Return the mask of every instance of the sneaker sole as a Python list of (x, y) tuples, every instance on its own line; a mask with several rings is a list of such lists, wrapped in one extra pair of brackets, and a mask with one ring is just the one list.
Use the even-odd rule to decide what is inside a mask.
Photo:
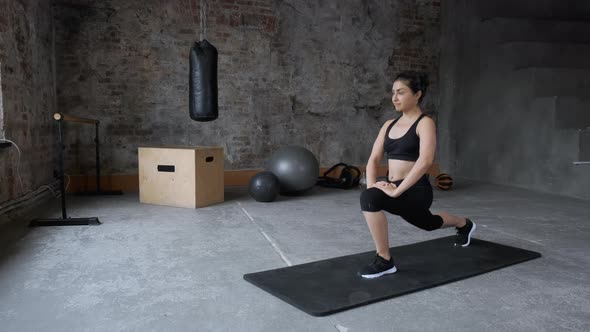
[(394, 267), (390, 269), (376, 274), (366, 275), (361, 275), (361, 277), (366, 278), (373, 279), (371, 278), (376, 278), (382, 276), (386, 274), (391, 274), (396, 272), (397, 270), (397, 269), (394, 265)]
[(473, 233), (476, 228), (476, 224), (472, 222), (473, 226), (468, 235), (468, 239), (466, 244), (461, 245), (462, 247), (466, 247), (469, 246), (471, 238), (471, 237)]

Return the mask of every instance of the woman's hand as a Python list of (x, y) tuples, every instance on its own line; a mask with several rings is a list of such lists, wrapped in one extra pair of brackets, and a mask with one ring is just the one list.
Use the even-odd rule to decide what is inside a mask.
[(375, 187), (381, 190), (389, 196), (392, 197), (399, 197), (400, 195), (399, 190), (398, 192), (397, 187), (395, 184), (383, 181), (380, 181), (375, 183), (374, 187)]

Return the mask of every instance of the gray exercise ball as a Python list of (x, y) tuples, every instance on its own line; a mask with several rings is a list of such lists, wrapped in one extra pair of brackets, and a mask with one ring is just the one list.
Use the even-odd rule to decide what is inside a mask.
[(279, 179), (280, 185), (280, 194), (299, 194), (313, 187), (316, 183), (319, 176), (319, 163), (311, 151), (299, 146), (287, 146), (280, 149), (274, 153), (268, 161), (266, 169), (274, 174)]

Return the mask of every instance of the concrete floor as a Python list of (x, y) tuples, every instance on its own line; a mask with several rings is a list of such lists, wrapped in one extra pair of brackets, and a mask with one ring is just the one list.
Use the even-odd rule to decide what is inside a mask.
[[(359, 190), (315, 188), (310, 195), (302, 197), (282, 197), (274, 203), (258, 203), (251, 199), (243, 188), (227, 188), (225, 203), (200, 209), (188, 209), (139, 204), (136, 193), (115, 197), (70, 197), (70, 217), (99, 217), (104, 225), (36, 228), (28, 230), (19, 241), (9, 246), (0, 260), (0, 331), (482, 331), (590, 331), (590, 205), (588, 201), (537, 193), (513, 188), (459, 181), (460, 185), (450, 192), (435, 191), (433, 211), (442, 210), (470, 217), (480, 225), (475, 237), (541, 252), (541, 258), (468, 279), (320, 318), (310, 316), (244, 281), (243, 274), (371, 250), (372, 242), (358, 206)], [(451, 229), (425, 233), (391, 215), (390, 236), (392, 247), (454, 234)], [(35, 211), (37, 216), (59, 217), (58, 200), (53, 200)]]

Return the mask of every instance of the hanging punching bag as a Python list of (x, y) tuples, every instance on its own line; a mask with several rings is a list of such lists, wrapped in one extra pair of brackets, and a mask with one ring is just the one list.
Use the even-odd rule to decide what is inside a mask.
[(214, 120), (218, 118), (218, 96), (217, 73), (217, 65), (218, 53), (216, 48), (206, 40), (199, 41), (201, 42), (196, 42), (190, 50), (189, 99), (189, 110), (191, 119), (202, 122)]

